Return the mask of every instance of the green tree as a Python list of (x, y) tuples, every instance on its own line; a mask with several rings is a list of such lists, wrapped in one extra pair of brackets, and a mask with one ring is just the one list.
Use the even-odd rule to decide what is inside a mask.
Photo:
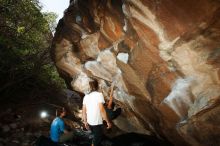
[(52, 13), (41, 13), (41, 7), (38, 0), (0, 0), (0, 65), (0, 90), (1, 96), (7, 97), (10, 96), (19, 95), (23, 96), (23, 94), (28, 95), (42, 90), (49, 87), (60, 88), (64, 86), (63, 81), (59, 77), (51, 61), (49, 53), (49, 49), (52, 38), (52, 33), (55, 29), (55, 25), (56, 14)]
[(50, 31), (54, 34), (57, 23), (56, 24), (56, 19), (58, 16), (56, 13), (52, 12), (44, 12), (43, 14), (45, 19), (48, 21), (49, 25)]

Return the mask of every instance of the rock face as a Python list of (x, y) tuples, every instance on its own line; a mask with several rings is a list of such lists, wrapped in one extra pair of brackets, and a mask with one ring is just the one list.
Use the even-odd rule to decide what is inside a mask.
[(220, 21), (220, 1), (216, 0), (154, 0), (71, 0), (69, 8), (65, 11), (64, 16), (59, 22), (52, 45), (52, 53), (53, 59), (61, 75), (69, 86), (73, 90), (83, 93), (88, 93), (90, 89), (89, 83), (96, 79), (99, 83), (99, 87), (103, 89), (105, 96), (113, 83), (115, 87), (113, 94), (115, 98), (115, 102), (123, 108), (123, 114), (113, 122), (122, 130), (126, 132), (136, 132), (146, 134), (154, 134), (162, 138), (166, 138), (174, 144), (180, 146), (192, 145), (195, 146), (220, 145), (219, 107), (220, 101)]

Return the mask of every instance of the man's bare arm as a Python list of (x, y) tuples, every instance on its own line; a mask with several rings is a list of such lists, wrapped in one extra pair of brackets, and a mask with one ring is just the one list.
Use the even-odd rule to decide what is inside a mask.
[(83, 105), (82, 112), (82, 119), (85, 127), (88, 131), (89, 127), (87, 122), (87, 118), (86, 107), (87, 106)]
[(105, 120), (107, 123), (107, 127), (108, 129), (112, 127), (110, 126), (112, 126), (110, 121), (109, 120), (106, 112), (103, 104), (101, 103), (99, 103), (100, 111), (101, 111), (101, 115), (104, 121)]

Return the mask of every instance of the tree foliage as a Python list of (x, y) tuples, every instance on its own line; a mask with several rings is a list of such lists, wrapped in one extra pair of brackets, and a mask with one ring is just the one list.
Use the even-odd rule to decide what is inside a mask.
[(59, 16), (55, 13), (51, 12), (44, 12), (43, 14), (45, 19), (49, 22), (49, 27), (51, 32), (54, 33), (55, 33), (55, 29), (57, 24), (56, 23), (56, 18)]
[(54, 67), (50, 59), (49, 51), (50, 45), (52, 38), (52, 32), (55, 28), (55, 24), (56, 14), (52, 13), (40, 13), (41, 7), (37, 0), (0, 0), (0, 67), (0, 91), (1, 95), (6, 97), (13, 96), (18, 93), (24, 93), (27, 95), (37, 91), (41, 91), (46, 88), (53, 87), (61, 87), (64, 85), (62, 81), (58, 76)]

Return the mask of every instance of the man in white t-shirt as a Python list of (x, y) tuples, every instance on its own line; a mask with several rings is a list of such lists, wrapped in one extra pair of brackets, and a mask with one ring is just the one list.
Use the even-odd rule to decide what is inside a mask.
[(83, 109), (82, 116), (84, 124), (86, 128), (91, 130), (94, 137), (93, 136), (92, 146), (99, 146), (101, 142), (103, 134), (102, 125), (103, 127), (103, 120), (105, 120), (107, 124), (107, 129), (111, 128), (111, 124), (108, 118), (103, 104), (105, 103), (102, 93), (96, 91), (98, 87), (98, 85), (97, 81), (94, 81), (93, 84), (92, 88), (92, 92), (84, 96), (83, 103)]

